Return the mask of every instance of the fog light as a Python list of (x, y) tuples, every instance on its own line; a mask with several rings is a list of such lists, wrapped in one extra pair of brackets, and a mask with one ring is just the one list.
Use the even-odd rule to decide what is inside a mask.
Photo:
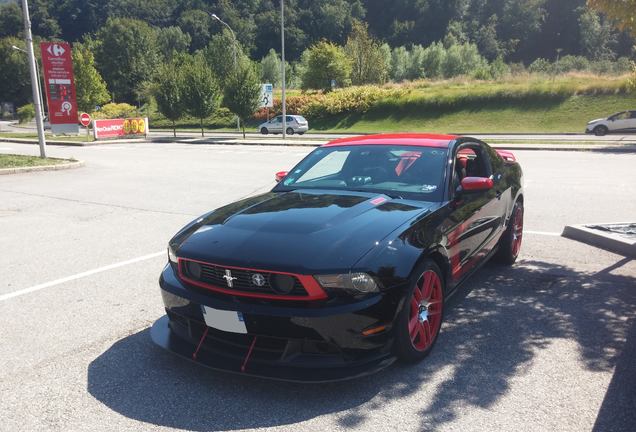
[(188, 261), (186, 265), (187, 266), (188, 274), (196, 279), (200, 279), (201, 277), (202, 272), (202, 268), (200, 264), (195, 262)]
[(280, 274), (273, 274), (271, 277), (270, 282), (273, 288), (276, 292), (284, 294), (288, 294), (292, 292), (294, 288), (295, 282), (293, 277), (288, 275)]

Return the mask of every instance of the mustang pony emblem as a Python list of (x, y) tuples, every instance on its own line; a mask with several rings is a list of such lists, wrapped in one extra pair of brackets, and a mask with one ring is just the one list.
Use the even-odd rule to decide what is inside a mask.
[(233, 277), (231, 271), (232, 270), (227, 269), (225, 270), (225, 274), (223, 277), (226, 281), (227, 285), (229, 288), (233, 288), (233, 281), (238, 279), (237, 277)]

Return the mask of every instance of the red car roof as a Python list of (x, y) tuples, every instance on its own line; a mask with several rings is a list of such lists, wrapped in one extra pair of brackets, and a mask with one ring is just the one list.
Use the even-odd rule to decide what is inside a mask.
[(371, 135), (343, 138), (334, 140), (324, 145), (328, 147), (337, 146), (362, 145), (393, 145), (416, 146), (443, 148), (447, 148), (450, 142), (458, 137), (454, 135), (428, 134), (379, 134), (375, 135)]

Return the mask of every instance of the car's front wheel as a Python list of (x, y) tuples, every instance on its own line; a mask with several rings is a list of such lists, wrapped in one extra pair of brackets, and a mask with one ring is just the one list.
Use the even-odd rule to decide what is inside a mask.
[(444, 285), (442, 273), (433, 260), (425, 260), (415, 271), (403, 306), (397, 319), (396, 340), (396, 354), (401, 360), (409, 362), (418, 362), (427, 356), (433, 348), (438, 336), (443, 318), (444, 304)]
[(269, 133), (268, 129), (266, 127), (262, 127), (260, 130), (261, 134), (266, 135)]
[(510, 220), (506, 229), (499, 242), (497, 254), (497, 258), (500, 263), (504, 265), (510, 265), (514, 264), (519, 254), (522, 242), (523, 234), (523, 225), (524, 211), (522, 202), (517, 201), (513, 208)]
[(609, 130), (608, 129), (606, 126), (601, 125), (594, 127), (593, 131), (596, 136), (603, 136), (607, 134)]

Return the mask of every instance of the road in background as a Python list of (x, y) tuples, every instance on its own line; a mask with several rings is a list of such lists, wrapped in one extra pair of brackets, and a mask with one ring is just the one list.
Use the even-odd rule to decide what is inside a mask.
[[(506, 134), (485, 134), (465, 132), (460, 132), (464, 135), (469, 135), (488, 142), (529, 143), (562, 143), (569, 144), (574, 143), (597, 144), (636, 144), (636, 134), (614, 134), (598, 137), (586, 134)], [(205, 131), (205, 137), (201, 137), (200, 131), (187, 131), (177, 130), (177, 140), (207, 141), (240, 140), (244, 138), (242, 132), (231, 132)], [(303, 135), (287, 135), (288, 142), (300, 141), (310, 141), (314, 140), (325, 142), (334, 139), (361, 135), (357, 133), (332, 133), (310, 132)], [(35, 129), (29, 125), (16, 125), (5, 121), (0, 123), (0, 132), (23, 133), (34, 133)], [(173, 140), (174, 136), (172, 130), (156, 130), (151, 127), (148, 137), (152, 140), (162, 139)], [(278, 140), (282, 139), (282, 134), (273, 134), (263, 135), (257, 132), (247, 132), (245, 137), (249, 140), (259, 139), (268, 140)]]
[[(632, 354), (636, 345), (636, 262), (557, 236), (566, 224), (631, 220), (635, 214), (636, 155), (589, 152), (516, 152), (526, 174), (526, 231), (520, 262), (511, 269), (488, 265), (465, 286), (449, 306), (440, 339), (431, 355), (422, 364), (394, 367), (372, 377), (347, 383), (312, 386), (273, 382), (212, 372), (181, 360), (153, 346), (147, 328), (164, 313), (156, 280), (167, 258), (163, 254), (168, 239), (185, 223), (213, 208), (272, 188), (274, 172), (290, 168), (312, 149), (295, 147), (144, 143), (86, 147), (50, 147), (51, 156), (84, 159), (86, 167), (74, 170), (0, 176), (0, 266), (3, 275), (0, 285), (0, 341), (0, 430), (230, 430), (256, 428), (303, 430), (562, 430), (620, 430), (634, 424), (635, 380)], [(35, 154), (37, 146), (0, 142), (0, 153)], [(9, 299), (5, 296), (44, 286)]]

